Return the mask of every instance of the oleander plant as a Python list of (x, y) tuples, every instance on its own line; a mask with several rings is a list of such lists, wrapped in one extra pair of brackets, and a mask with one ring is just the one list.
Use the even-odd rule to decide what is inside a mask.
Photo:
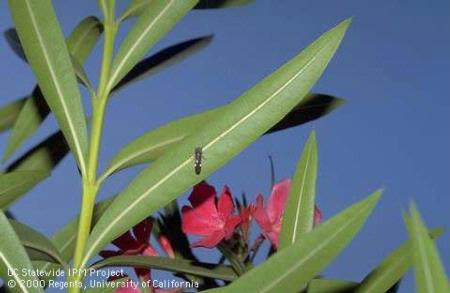
[[(99, 16), (86, 16), (65, 38), (51, 0), (7, 0), (15, 28), (5, 28), (5, 39), (18, 57), (28, 64), (36, 78), (36, 86), (23, 98), (0, 107), (0, 131), (10, 131), (3, 156), (4, 163), (37, 131), (48, 116), (53, 115), (60, 128), (10, 164), (6, 164), (0, 176), (0, 284), (4, 292), (41, 292), (52, 289), (59, 279), (59, 289), (70, 292), (310, 292), (397, 292), (401, 279), (410, 268), (414, 268), (417, 292), (450, 292), (449, 282), (433, 240), (443, 233), (442, 228), (428, 229), (413, 202), (404, 219), (409, 238), (389, 255), (362, 280), (339, 280), (321, 273), (359, 232), (380, 198), (382, 191), (377, 191), (334, 216), (323, 215), (315, 200), (318, 158), (316, 133), (311, 133), (301, 152), (295, 172), (291, 177), (273, 183), (270, 195), (235, 196), (232, 186), (215, 186), (207, 178), (261, 136), (304, 124), (328, 114), (344, 102), (340, 98), (310, 91), (337, 50), (351, 22), (348, 18), (320, 36), (295, 56), (227, 105), (170, 122), (131, 141), (115, 155), (103, 171), (98, 167), (105, 113), (110, 98), (124, 87), (182, 61), (212, 42), (211, 35), (187, 40), (148, 56), (148, 51), (192, 9), (218, 9), (247, 4), (252, 0), (130, 0), (123, 12), (116, 8), (116, 0), (98, 0)], [(50, 238), (15, 219), (8, 209), (46, 178), (68, 153), (76, 159), (73, 171), (82, 186), (81, 205), (78, 216), (64, 225)], [(148, 165), (124, 189), (102, 201), (95, 200), (105, 181), (114, 173), (139, 164)], [(93, 84), (83, 68), (84, 63), (100, 39), (103, 45), (97, 86)], [(194, 251), (199, 248), (214, 250), (222, 257), (202, 259)], [(177, 282), (155, 282), (154, 271), (165, 271)], [(121, 25), (127, 22), (129, 29), (121, 42), (116, 38)], [(105, 277), (97, 273), (112, 268), (124, 268), (119, 273)], [(188, 193), (189, 204), (179, 206), (176, 199)], [(83, 105), (81, 92), (89, 96), (90, 105)], [(268, 254), (259, 248), (264, 245), (270, 247)]]

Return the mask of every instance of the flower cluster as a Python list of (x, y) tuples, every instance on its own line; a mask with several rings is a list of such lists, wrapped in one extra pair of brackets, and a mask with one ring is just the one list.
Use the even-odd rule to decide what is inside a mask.
[[(291, 179), (285, 179), (273, 186), (271, 193), (265, 204), (263, 195), (259, 194), (254, 203), (242, 203), (233, 198), (229, 187), (225, 185), (218, 196), (215, 188), (204, 181), (194, 186), (189, 198), (190, 206), (182, 206), (181, 215), (182, 232), (201, 237), (200, 239), (190, 245), (194, 247), (214, 248), (225, 242), (226, 246), (233, 247), (233, 243), (245, 243), (243, 258), (248, 258), (250, 250), (255, 254), (263, 239), (269, 240), (274, 250), (278, 248), (283, 214), (291, 185)], [(160, 256), (150, 241), (153, 226), (152, 219), (146, 219), (112, 242), (119, 250), (105, 250), (100, 252), (101, 256), (105, 258), (122, 255)], [(250, 227), (254, 219), (261, 230), (261, 236), (256, 239), (254, 244), (250, 249), (247, 244)], [(167, 237), (161, 234), (158, 239), (159, 245), (168, 257), (174, 258), (175, 256), (172, 246)], [(149, 268), (135, 268), (135, 272), (141, 282), (151, 283), (151, 273)], [(141, 292), (131, 279), (127, 279), (127, 285), (117, 290), (116, 293), (134, 293)], [(314, 224), (318, 224), (323, 219), (320, 211), (316, 206), (314, 216)], [(152, 292), (175, 292), (155, 288), (151, 288)], [(238, 254), (243, 249), (237, 249)]]
[[(201, 182), (194, 187), (189, 199), (191, 206), (184, 206), (182, 209), (182, 226), (184, 233), (203, 237), (191, 245), (194, 247), (199, 247), (212, 248), (216, 246), (223, 240), (229, 240), (239, 226), (243, 232), (247, 233), (250, 226), (250, 222), (254, 219), (260, 228), (265, 238), (269, 240), (274, 248), (277, 248), (279, 243), (279, 234), (281, 229), (282, 217), (288, 196), (291, 183), (291, 179), (285, 179), (273, 186), (271, 194), (266, 205), (264, 205), (264, 197), (260, 194), (258, 195), (255, 203), (240, 207), (239, 214), (235, 214), (235, 205), (229, 187), (225, 186), (218, 198), (214, 187), (205, 182)], [(314, 216), (314, 223), (317, 224), (323, 219), (320, 211), (316, 206)]]

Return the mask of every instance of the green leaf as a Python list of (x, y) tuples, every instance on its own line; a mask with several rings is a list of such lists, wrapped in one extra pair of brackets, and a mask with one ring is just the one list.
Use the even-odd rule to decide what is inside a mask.
[[(136, 139), (127, 145), (114, 156), (105, 172), (102, 176), (102, 180), (113, 173), (125, 168), (139, 164), (149, 163), (157, 159), (172, 147), (178, 144), (189, 135), (195, 132), (206, 123), (223, 114), (220, 114), (227, 109), (227, 105), (218, 108), (174, 121), (154, 130), (150, 131)], [(303, 124), (315, 119), (322, 117), (343, 103), (342, 99), (336, 98), (328, 95), (318, 94), (309, 94), (280, 121), (264, 134), (267, 134)]]
[(198, 0), (186, 0), (184, 1), (170, 0), (165, 1), (159, 0), (149, 2), (148, 8), (139, 17), (134, 25), (128, 33), (125, 39), (122, 43), (114, 60), (112, 65), (108, 87), (109, 90), (113, 89), (128, 72), (144, 57), (148, 50), (166, 34), (195, 4)]
[(257, 292), (261, 293), (274, 292), (299, 292), (299, 288), (306, 286), (308, 282), (323, 270), (349, 243), (361, 228), (372, 211), (376, 204), (380, 196), (380, 192), (376, 192), (367, 198), (353, 205), (306, 234), (298, 241), (290, 246), (278, 251), (261, 265), (249, 271), (226, 287), (216, 290), (210, 292)]
[(155, 74), (169, 67), (181, 62), (199, 51), (208, 45), (212, 39), (212, 35), (188, 40), (168, 47), (145, 59), (140, 62), (114, 87), (113, 91), (117, 91), (130, 84), (144, 78)]
[(36, 258), (31, 257), (31, 253), (38, 253), (39, 256), (43, 255), (44, 259), (38, 259), (47, 261), (58, 262), (63, 265), (67, 264), (62, 258), (58, 250), (49, 239), (48, 240), (45, 236), (31, 228), (19, 222), (14, 220), (10, 220), (10, 223), (13, 229), (14, 229), (22, 244), (26, 249), (31, 259), (36, 260)]
[[(248, 4), (253, 2), (256, 0), (200, 0), (198, 4), (193, 8), (198, 9), (226, 8), (234, 7)], [(149, 0), (131, 0), (129, 4), (124, 11), (120, 17), (120, 21), (123, 21), (129, 18), (141, 15), (147, 8), (148, 10), (149, 4), (153, 1)]]
[(0, 229), (2, 236), (2, 241), (0, 241), (0, 276), (8, 285), (8, 280), (13, 282), (16, 286), (8, 288), (9, 292), (18, 292), (22, 293), (33, 292), (44, 292), (41, 288), (32, 286), (28, 287), (24, 285), (28, 282), (32, 283), (38, 280), (30, 274), (21, 274), (22, 269), (33, 271), (33, 267), (30, 260), (27, 255), (24, 248), (21, 244), (19, 239), (3, 212), (0, 210)]
[(7, 173), (0, 174), (0, 209), (4, 210), (13, 202), (27, 191), (45, 178), (50, 174), (44, 170), (36, 170), (34, 171), (18, 171)]
[[(370, 272), (353, 292), (357, 293), (372, 292), (386, 292), (396, 284), (406, 273), (412, 264), (411, 253), (411, 246), (409, 240), (396, 249), (379, 264), (375, 269)], [(443, 233), (443, 229), (434, 229), (430, 231), (430, 235), (434, 240)]]
[[(312, 279), (308, 286), (307, 293), (353, 293), (358, 284), (358, 283), (346, 281), (337, 280), (321, 279)], [(383, 291), (378, 291), (381, 292)]]
[[(36, 86), (30, 96), (25, 103), (15, 123), (7, 144), (3, 158), (4, 162), (14, 154), (14, 153), (39, 127), (49, 114), (50, 110), (39, 88)], [(84, 63), (96, 44), (103, 29), (102, 23), (95, 17), (91, 16), (82, 20), (75, 28), (67, 39), (67, 46), (70, 52), (72, 62), (78, 64)], [(78, 68), (78, 76), (83, 75), (84, 70)]]
[(8, 0), (9, 5), (17, 31), (23, 45), (26, 56), (36, 76), (40, 88), (49, 106), (56, 118), (78, 163), (81, 173), (85, 173), (86, 168), (85, 164), (87, 148), (87, 130), (83, 106), (69, 52), (66, 46), (63, 35), (50, 0), (43, 0), (38, 2), (30, 0)]
[(305, 234), (311, 231), (313, 227), (313, 222), (315, 205), (316, 189), (316, 183), (318, 164), (318, 155), (316, 137), (314, 130), (307, 141), (295, 172), (289, 194), (286, 206), (286, 210), (283, 216), (282, 227), (280, 234), (280, 247), (281, 249), (289, 246), (298, 241)]
[[(230, 104), (218, 117), (202, 127), (176, 147), (167, 152), (151, 166), (138, 175), (133, 181), (113, 202), (94, 228), (87, 242), (87, 251), (82, 263), (84, 264), (102, 248), (144, 218), (168, 204), (191, 186), (197, 183), (225, 164), (279, 121), (301, 100), (307, 95), (313, 85), (318, 79), (338, 47), (350, 22), (346, 20), (323, 35), (301, 53)], [(208, 160), (199, 175), (194, 173), (194, 149), (199, 146), (203, 147), (203, 153)]]
[(71, 60), (78, 82), (79, 82), (87, 88), (89, 92), (91, 97), (95, 97), (96, 93), (92, 84), (84, 69), (83, 65), (75, 58), (71, 56)]
[(198, 4), (195, 7), (195, 9), (203, 9), (224, 8), (229, 8), (239, 6), (246, 5), (250, 3), (255, 2), (255, 0), (200, 0)]
[(12, 127), (28, 97), (25, 97), (18, 100), (16, 100), (7, 104), (1, 108), (0, 109), (0, 133), (1, 133)]
[(107, 267), (122, 267), (149, 268), (180, 273), (185, 273), (205, 277), (229, 281), (236, 279), (236, 275), (230, 267), (222, 265), (195, 262), (178, 258), (173, 259), (166, 257), (142, 256), (116, 256), (118, 257), (113, 257), (102, 260), (93, 265), (91, 268), (96, 269)]
[(412, 246), (411, 256), (413, 260), (416, 280), (416, 289), (418, 293), (450, 292), (447, 276), (444, 268), (440, 259), (439, 254), (431, 238), (428, 234), (426, 227), (422, 220), (420, 215), (414, 204), (412, 204), (410, 210), (411, 214), (411, 218), (409, 219), (405, 217), (405, 221)]
[(103, 26), (99, 19), (93, 16), (90, 16), (85, 18), (76, 26), (67, 39), (66, 43), (70, 53), (81, 65), (85, 62), (93, 50), (98, 41), (99, 38), (103, 31)]

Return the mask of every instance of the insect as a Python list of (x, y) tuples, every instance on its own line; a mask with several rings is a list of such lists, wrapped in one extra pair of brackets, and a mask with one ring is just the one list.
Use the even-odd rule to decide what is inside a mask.
[(202, 147), (196, 147), (194, 151), (194, 168), (195, 174), (199, 175), (200, 174), (202, 169), (203, 153)]

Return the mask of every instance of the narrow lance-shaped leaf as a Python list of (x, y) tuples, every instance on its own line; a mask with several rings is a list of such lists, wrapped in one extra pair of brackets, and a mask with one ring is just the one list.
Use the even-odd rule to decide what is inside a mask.
[(408, 218), (405, 214), (405, 221), (411, 243), (411, 254), (413, 260), (416, 282), (416, 290), (420, 293), (433, 293), (450, 292), (447, 276), (444, 268), (440, 259), (439, 254), (433, 242), (428, 233), (425, 225), (422, 220), (420, 215), (415, 205), (412, 203), (410, 210), (411, 214), (411, 218)]
[(316, 189), (316, 183), (318, 163), (318, 155), (316, 137), (314, 130), (307, 141), (293, 177), (292, 185), (289, 194), (286, 206), (286, 210), (283, 216), (282, 225), (282, 229), (280, 233), (280, 248), (288, 247), (303, 237), (304, 234), (310, 232), (313, 227), (313, 222), (315, 205)]
[(140, 16), (123, 41), (113, 62), (109, 81), (108, 85), (108, 89), (113, 89), (122, 78), (142, 59), (150, 48), (157, 42), (195, 5), (198, 0), (186, 0), (182, 1), (174, 0), (156, 0), (150, 2), (149, 7)]
[(48, 261), (57, 262), (64, 265), (66, 262), (62, 258), (57, 248), (53, 244), (50, 240), (40, 233), (28, 226), (19, 222), (14, 220), (10, 220), (10, 223), (19, 238), (22, 245), (26, 248), (27, 252), (31, 259), (36, 260), (32, 255), (37, 255), (42, 258), (38, 260), (44, 260)]
[(132, 83), (144, 78), (155, 74), (163, 70), (184, 60), (207, 46), (212, 41), (212, 36), (206, 36), (189, 40), (173, 45), (162, 50), (141, 61), (114, 87), (113, 91), (115, 92)]
[(18, 171), (7, 173), (0, 174), (0, 209), (4, 210), (13, 202), (27, 191), (50, 174), (44, 170), (36, 170), (34, 171)]
[[(50, 110), (38, 86), (36, 86), (31, 95), (27, 100), (18, 117), (15, 123), (7, 144), (3, 158), (4, 162), (14, 154), (14, 153), (39, 127), (49, 114)], [(78, 67), (78, 76), (85, 80), (89, 88), (89, 81), (85, 75), (81, 65), (87, 58), (93, 49), (102, 31), (103, 27), (96, 17), (91, 16), (82, 20), (75, 28), (67, 39), (67, 44), (73, 65)]]
[(1, 133), (12, 127), (28, 97), (24, 97), (24, 98), (19, 99), (9, 103), (4, 106), (0, 109), (0, 133)]
[[(229, 8), (243, 5), (256, 1), (254, 0), (200, 0), (198, 4), (193, 8), (198, 9), (225, 8)], [(142, 14), (147, 9), (152, 0), (131, 0), (129, 4), (124, 11), (118, 20), (123, 21), (131, 17), (138, 16)]]
[(276, 293), (281, 292), (298, 292), (312, 279), (324, 269), (350, 242), (359, 231), (374, 208), (380, 196), (380, 192), (376, 192), (367, 198), (353, 205), (337, 215), (322, 224), (312, 231), (304, 235), (303, 238), (294, 244), (277, 252), (262, 264), (246, 273), (238, 279), (226, 287), (205, 292), (252, 292), (265, 293), (272, 292)]
[[(127, 145), (114, 156), (105, 172), (102, 176), (102, 180), (113, 173), (130, 166), (146, 163), (153, 161), (191, 134), (196, 132), (199, 128), (213, 120), (226, 110), (227, 106), (223, 106), (218, 108), (174, 121), (153, 130), (139, 137)], [(328, 95), (318, 94), (311, 94), (306, 97), (280, 121), (268, 130), (265, 134), (267, 134), (303, 124), (315, 119), (322, 117), (343, 103), (342, 99), (336, 98)]]
[[(307, 95), (313, 85), (318, 79), (331, 59), (340, 43), (350, 22), (348, 19), (323, 35), (302, 52), (233, 102), (213, 121), (199, 129), (197, 133), (190, 136), (182, 143), (165, 154), (150, 167), (144, 170), (114, 201), (95, 226), (87, 242), (88, 249), (82, 262), (83, 265), (103, 247), (143, 219), (172, 201), (191, 186), (202, 180), (229, 161), (279, 121), (301, 100)], [(199, 176), (194, 171), (194, 148), (201, 146), (203, 153), (208, 159), (208, 163), (204, 165)]]
[(39, 287), (31, 286), (26, 286), (27, 282), (31, 283), (39, 281), (31, 274), (23, 274), (22, 269), (29, 271), (34, 270), (30, 260), (27, 255), (24, 248), (21, 244), (19, 239), (3, 212), (0, 210), (0, 228), (2, 235), (2, 239), (0, 242), (0, 277), (4, 280), (7, 285), (9, 280), (14, 286), (8, 288), (9, 292), (27, 293), (42, 292), (44, 291)]
[(55, 116), (74, 154), (82, 173), (86, 172), (87, 130), (84, 112), (78, 87), (69, 52), (66, 46), (63, 35), (50, 0), (42, 0), (38, 2), (30, 0), (8, 0), (14, 22), (28, 60), (36, 76), (40, 88), (48, 104)]
[[(396, 249), (388, 256), (372, 271), (366, 276), (359, 286), (357, 286), (353, 292), (357, 293), (376, 292), (386, 292), (401, 280), (411, 266), (412, 265), (411, 252), (411, 244), (409, 240)], [(430, 235), (434, 240), (443, 233), (443, 229), (438, 229), (430, 230)]]
[(211, 264), (207, 263), (194, 262), (182, 259), (173, 259), (165, 257), (139, 256), (118, 256), (105, 259), (93, 265), (91, 268), (96, 269), (107, 267), (121, 267), (150, 268), (160, 270), (164, 270), (179, 273), (186, 273), (199, 276), (231, 281), (237, 278), (237, 277), (232, 268), (224, 265)]

